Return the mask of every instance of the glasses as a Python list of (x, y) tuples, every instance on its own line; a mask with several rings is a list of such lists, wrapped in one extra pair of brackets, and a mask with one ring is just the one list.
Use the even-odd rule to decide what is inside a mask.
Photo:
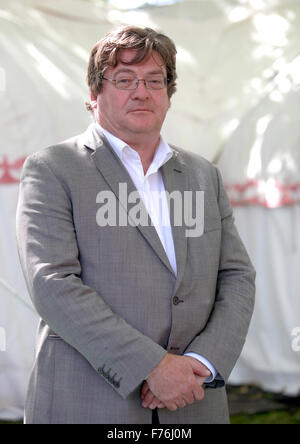
[(110, 79), (106, 78), (102, 75), (99, 75), (101, 79), (109, 81), (118, 89), (123, 90), (136, 90), (140, 82), (144, 82), (145, 87), (149, 90), (159, 90), (164, 89), (167, 85), (167, 78), (160, 75), (156, 75), (152, 77), (145, 79), (139, 79), (135, 77), (128, 75), (121, 75), (116, 77), (116, 79)]

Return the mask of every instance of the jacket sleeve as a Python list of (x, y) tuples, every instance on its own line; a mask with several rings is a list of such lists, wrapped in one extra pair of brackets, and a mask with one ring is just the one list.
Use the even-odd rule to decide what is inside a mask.
[(213, 364), (218, 372), (218, 376), (211, 386), (216, 387), (224, 385), (228, 378), (242, 350), (248, 330), (254, 307), (255, 291), (255, 272), (245, 248), (234, 224), (233, 211), (223, 185), (219, 171), (216, 169), (217, 178), (218, 202), (222, 226), (221, 249), (214, 307), (207, 324), (203, 331), (191, 342), (184, 353), (192, 352), (200, 354)]
[(38, 313), (53, 331), (85, 357), (99, 374), (124, 398), (139, 386), (164, 356), (167, 351), (135, 329), (114, 313), (97, 292), (85, 285), (81, 279), (81, 268), (72, 213), (72, 201), (67, 190), (45, 161), (36, 153), (28, 158), (24, 166), (21, 180), (17, 213), (17, 236), (20, 260), (31, 298)]

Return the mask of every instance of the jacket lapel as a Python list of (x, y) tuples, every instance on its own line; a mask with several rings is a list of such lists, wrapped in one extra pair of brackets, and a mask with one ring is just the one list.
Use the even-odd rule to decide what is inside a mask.
[(184, 191), (188, 191), (188, 177), (186, 172), (185, 165), (182, 161), (178, 152), (174, 149), (174, 155), (167, 163), (162, 166), (162, 172), (165, 188), (171, 197), (173, 192), (179, 200), (181, 199), (182, 206), (174, 205), (172, 199), (170, 205), (170, 220), (172, 229), (177, 265), (177, 279), (174, 294), (177, 291), (184, 275), (187, 255), (187, 244), (186, 229), (184, 215)]
[[(94, 125), (92, 124), (84, 135), (82, 141), (84, 146), (92, 150), (91, 157), (100, 173), (117, 198), (120, 204), (125, 210), (129, 217), (130, 209), (135, 205), (132, 203), (128, 203), (128, 198), (125, 206), (123, 198), (120, 194), (119, 184), (127, 184), (127, 194), (126, 198), (133, 192), (137, 192), (136, 188), (129, 175), (126, 169), (108, 142), (104, 135), (100, 137)], [(146, 226), (139, 224), (136, 227), (161, 260), (166, 267), (174, 274), (173, 270), (155, 228), (151, 223)], [(144, 214), (148, 213), (142, 202), (138, 205), (143, 208)]]

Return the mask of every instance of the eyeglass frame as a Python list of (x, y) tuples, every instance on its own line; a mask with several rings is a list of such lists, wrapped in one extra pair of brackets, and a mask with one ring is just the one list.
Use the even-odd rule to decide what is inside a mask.
[(139, 82), (143, 81), (145, 86), (147, 90), (158, 91), (160, 91), (167, 87), (168, 82), (168, 78), (167, 77), (163, 77), (164, 82), (164, 86), (161, 88), (156, 89), (154, 88), (150, 88), (147, 86), (148, 80), (135, 78), (136, 85), (135, 88), (118, 88), (116, 85), (116, 81), (117, 80), (105, 78), (103, 74), (100, 74), (100, 79), (109, 81), (114, 85), (116, 89), (124, 91), (133, 91), (137, 89), (139, 84)]

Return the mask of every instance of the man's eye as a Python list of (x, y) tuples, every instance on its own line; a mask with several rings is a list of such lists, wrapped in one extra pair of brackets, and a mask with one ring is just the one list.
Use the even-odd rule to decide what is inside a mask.
[(121, 78), (119, 79), (118, 79), (115, 81), (119, 84), (124, 84), (122, 85), (130, 84), (132, 83), (134, 79), (130, 78)]
[(163, 86), (164, 84), (164, 80), (160, 78), (151, 78), (153, 79), (148, 79), (147, 82), (149, 85), (156, 86)]

